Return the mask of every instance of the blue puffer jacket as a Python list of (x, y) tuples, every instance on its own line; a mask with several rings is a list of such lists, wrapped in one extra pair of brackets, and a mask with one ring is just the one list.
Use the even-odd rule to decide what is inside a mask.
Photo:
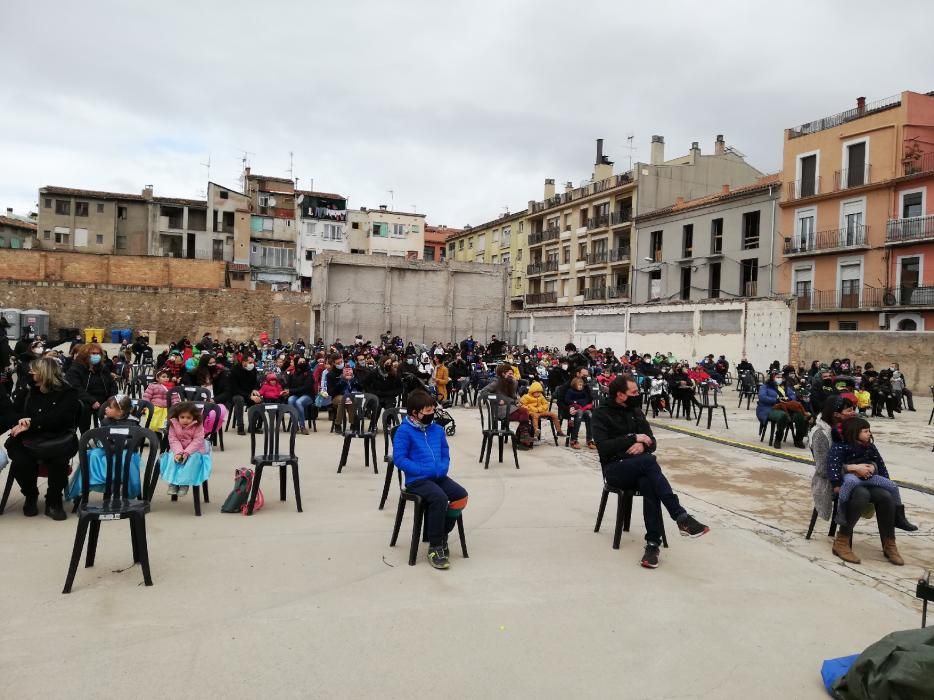
[(775, 404), (781, 400), (798, 400), (794, 390), (790, 387), (785, 388), (786, 395), (784, 398), (780, 397), (777, 390), (765, 383), (760, 386), (758, 397), (758, 401), (756, 409), (756, 416), (760, 423), (765, 423), (769, 415)]
[(432, 423), (424, 429), (412, 425), (411, 419), (406, 418), (397, 428), (393, 441), (393, 463), (404, 473), (406, 485), (419, 480), (430, 478), (440, 478), (447, 475), (450, 461), (449, 448), (444, 429), (440, 424)]

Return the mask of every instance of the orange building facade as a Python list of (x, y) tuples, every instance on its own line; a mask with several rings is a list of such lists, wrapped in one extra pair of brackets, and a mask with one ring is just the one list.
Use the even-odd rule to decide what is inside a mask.
[(907, 92), (872, 104), (859, 97), (855, 108), (785, 131), (783, 166), (785, 182), (781, 200), (780, 230), (784, 239), (776, 271), (777, 291), (798, 297), (798, 330), (887, 330), (934, 331), (934, 93)]
[(425, 234), (423, 259), (433, 261), (443, 261), (446, 257), (446, 241), (449, 236), (461, 233), (461, 229), (452, 229), (445, 226), (435, 226), (425, 225)]

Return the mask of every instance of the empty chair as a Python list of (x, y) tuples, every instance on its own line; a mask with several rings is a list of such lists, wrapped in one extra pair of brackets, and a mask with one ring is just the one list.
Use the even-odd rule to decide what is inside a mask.
[(746, 410), (750, 410), (751, 400), (758, 397), (758, 383), (754, 373), (746, 371), (740, 374), (738, 383), (739, 399), (738, 408), (742, 406), (742, 402), (745, 398), (747, 402)]
[[(152, 586), (146, 533), (145, 516), (151, 508), (148, 501), (130, 498), (128, 490), (130, 469), (136, 468), (133, 464), (133, 456), (148, 446), (147, 470), (151, 470), (158, 455), (160, 442), (157, 434), (143, 428), (134, 426), (96, 428), (85, 432), (79, 440), (79, 460), (82, 477), (82, 491), (78, 505), (78, 522), (73, 549), (63, 593), (70, 594), (86, 539), (88, 544), (85, 567), (93, 567), (102, 521), (129, 520), (133, 560), (141, 564), (145, 586)], [(89, 451), (96, 448), (103, 449), (107, 466), (107, 473), (102, 499), (99, 503), (90, 503), (90, 484)]]
[(694, 401), (698, 414), (696, 425), (699, 425), (704, 410), (707, 410), (707, 428), (710, 429), (712, 421), (712, 414), (718, 409), (722, 410), (725, 426), (728, 430), (728, 425), (727, 414), (725, 406), (718, 404), (718, 399), (719, 389), (707, 382), (701, 382), (698, 387), (698, 391)]
[(363, 440), (365, 465), (369, 467), (371, 454), (374, 473), (378, 473), (375, 439), (376, 435), (374, 420), (378, 407), (378, 399), (373, 395), (359, 393), (353, 395), (352, 402), (354, 415), (349, 428), (343, 432), (343, 443), (340, 461), (337, 472), (341, 473), (343, 468), (346, 464), (351, 443), (354, 438), (359, 438)]
[(509, 406), (495, 394), (489, 394), (482, 398), (479, 404), (482, 426), (482, 440), (480, 462), (484, 462), (484, 468), (488, 470), (493, 443), (497, 440), (499, 462), (503, 463), (503, 452), (505, 440), (509, 440), (512, 447), (516, 468), (519, 469), (516, 433), (509, 426)]
[[(247, 413), (251, 448), (251, 463), (256, 471), (247, 507), (247, 515), (252, 515), (262, 476), (264, 467), (278, 467), (280, 471), (280, 501), (286, 501), (286, 469), (291, 465), (293, 485), (297, 511), (302, 512), (298, 459), (295, 453), (295, 444), (298, 426), (298, 421), (295, 407), (284, 404), (263, 404), (250, 407)], [(280, 443), (283, 421), (289, 419), (287, 446)], [(257, 445), (257, 433), (262, 434), (263, 440), (258, 452)]]

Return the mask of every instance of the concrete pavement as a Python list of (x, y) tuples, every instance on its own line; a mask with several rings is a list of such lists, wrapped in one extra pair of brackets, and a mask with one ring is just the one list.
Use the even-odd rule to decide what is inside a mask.
[(451, 571), (430, 570), (423, 545), (415, 568), (406, 564), (412, 512), (408, 511), (398, 547), (388, 547), (398, 492), (394, 485), (385, 511), (376, 510), (384, 477), (363, 469), (362, 446), (355, 441), (345, 473), (336, 474), (341, 441), (322, 420), (317, 434), (299, 437), (304, 513), (297, 514), (292, 497), (281, 503), (274, 472), (264, 477), (267, 507), (251, 518), (218, 512), (233, 483), (233, 469), (248, 462), (248, 438), (227, 434), (227, 452), (216, 452), (211, 505), (196, 519), (189, 498), (170, 504), (161, 486), (147, 521), (154, 587), (145, 588), (130, 555), (128, 526), (105, 522), (94, 569), (80, 568), (72, 595), (60, 595), (76, 523), (23, 518), (17, 492), (0, 521), (0, 554), (5, 562), (0, 610), (0, 695), (27, 699), (66, 691), (76, 697), (134, 690), (139, 697), (193, 697), (398, 698), (437, 691), (448, 697), (591, 698), (824, 698), (819, 676), (820, 660), (859, 651), (890, 631), (918, 626), (921, 618), (909, 590), (923, 567), (934, 564), (934, 499), (921, 493), (905, 496), (920, 533), (898, 538), (907, 566), (895, 568), (883, 560), (873, 524), (861, 524), (854, 544), (865, 564), (853, 568), (832, 557), (824, 523), (810, 542), (802, 539), (810, 511), (809, 466), (657, 429), (660, 460), (686, 507), (713, 530), (697, 541), (678, 537), (673, 522), (666, 522), (671, 545), (656, 571), (639, 568), (644, 533), (637, 502), (632, 533), (624, 533), (620, 551), (611, 548), (615, 503), (610, 503), (601, 533), (592, 533), (601, 486), (596, 454), (543, 444), (520, 456), (520, 471), (507, 460), (485, 471), (477, 462), (480, 438), (476, 410), (453, 409), (459, 430), (452, 440), (452, 476), (471, 492), (465, 518), (470, 559), (453, 546)]

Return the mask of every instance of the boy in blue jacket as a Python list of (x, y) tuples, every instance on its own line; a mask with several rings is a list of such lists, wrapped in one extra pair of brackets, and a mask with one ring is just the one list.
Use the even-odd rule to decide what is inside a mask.
[(397, 429), (393, 442), (393, 459), (395, 466), (405, 474), (405, 490), (421, 497), (426, 511), (426, 534), (429, 542), (428, 561), (436, 569), (449, 569), (448, 533), (455, 527), (458, 518), (467, 502), (467, 491), (447, 475), (450, 461), (449, 448), (443, 426), (434, 422), (435, 400), (424, 391), (417, 390), (410, 393), (406, 401), (407, 416)]

